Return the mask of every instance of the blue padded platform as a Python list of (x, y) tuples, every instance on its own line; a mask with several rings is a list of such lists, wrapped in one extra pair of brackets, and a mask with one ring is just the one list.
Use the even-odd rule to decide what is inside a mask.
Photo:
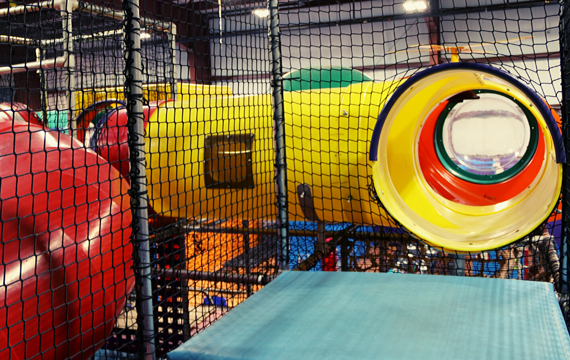
[(276, 360), (321, 359), (398, 359), (442, 360), (473, 359), (479, 360), (506, 359), (570, 359), (570, 339), (551, 284), (511, 280), (400, 274), (319, 272), (285, 272), (264, 288), (205, 330), (168, 355), (169, 360), (267, 359)]

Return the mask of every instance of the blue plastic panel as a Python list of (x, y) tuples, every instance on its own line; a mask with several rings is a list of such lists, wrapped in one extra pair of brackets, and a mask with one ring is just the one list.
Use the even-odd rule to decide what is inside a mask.
[(570, 359), (570, 339), (551, 284), (510, 280), (402, 274), (313, 272), (286, 272), (227, 315), (168, 355), (169, 360), (268, 359), (276, 360), (319, 359), (419, 359), (426, 360), (487, 359)]

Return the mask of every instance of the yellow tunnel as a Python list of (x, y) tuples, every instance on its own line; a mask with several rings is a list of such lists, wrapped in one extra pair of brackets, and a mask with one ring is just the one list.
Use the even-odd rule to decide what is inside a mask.
[[(519, 89), (523, 85), (508, 77), (502, 78), (486, 68), (460, 68), (467, 64), (454, 64), (431, 72), (436, 76), (419, 75), (408, 79), (386, 82), (359, 81), (342, 87), (296, 89), (284, 92), (288, 202), (290, 220), (319, 220), (331, 223), (345, 222), (369, 225), (387, 225), (384, 206), (402, 225), (425, 241), (449, 250), (479, 251), (505, 245), (529, 233), (548, 217), (558, 199), (561, 183), (561, 165), (556, 163), (557, 147), (552, 115), (541, 110), (544, 102)], [(146, 146), (148, 170), (147, 175), (150, 202), (156, 211), (170, 217), (218, 219), (231, 217), (256, 218), (276, 217), (273, 112), (271, 95), (215, 96), (165, 103), (149, 118)], [(418, 144), (425, 125), (448, 104), (467, 102), (486, 97), (502, 97), (516, 104), (530, 120), (530, 131), (537, 140), (538, 150), (528, 151), (530, 158), (543, 156), (532, 162), (537, 174), (524, 175), (488, 175), (467, 174), (463, 184), (477, 183), (478, 176), (489, 177), (473, 189), (492, 189), (507, 181), (529, 181), (528, 188), (510, 199), (490, 204), (465, 205), (463, 198), (446, 197), (447, 184), (431, 184), (427, 174), (433, 170), (420, 167)], [(455, 158), (443, 154), (440, 161), (448, 177), (461, 176), (460, 165), (454, 165)], [(301, 184), (308, 185), (313, 203), (312, 209), (300, 204), (305, 194), (298, 191)], [(372, 179), (383, 207), (372, 200), (369, 189)], [(537, 211), (524, 215), (523, 205), (536, 207)], [(440, 114), (434, 123), (447, 125), (445, 116)], [(520, 172), (531, 166), (521, 162), (514, 169)], [(389, 110), (381, 112), (387, 101)], [(543, 147), (545, 155), (536, 155)], [(460, 83), (471, 77), (466, 86)], [(494, 109), (501, 115), (504, 109)], [(477, 225), (484, 219), (484, 226)]]
[[(258, 218), (276, 214), (275, 199), (274, 164), (275, 155), (271, 94), (235, 97), (208, 97), (196, 100), (168, 102), (154, 113), (148, 124), (146, 145), (148, 169), (147, 174), (151, 204), (156, 211), (172, 217), (187, 217), (224, 218), (237, 215), (246, 218)], [(396, 82), (366, 82), (345, 87), (283, 93), (285, 97), (287, 172), (290, 220), (306, 220), (298, 201), (296, 190), (297, 184), (307, 184), (311, 188), (315, 210), (319, 219), (326, 222), (350, 222), (366, 224), (380, 223), (380, 216), (385, 216), (371, 200), (367, 189), (371, 170), (367, 158), (369, 142), (381, 105), (396, 87)]]

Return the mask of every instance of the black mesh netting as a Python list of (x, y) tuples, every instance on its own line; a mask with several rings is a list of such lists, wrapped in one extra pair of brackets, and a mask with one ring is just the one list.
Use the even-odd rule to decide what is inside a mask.
[(0, 359), (101, 359), (160, 358), (213, 323), (286, 270), (378, 272), (481, 277), (553, 282), (568, 321), (567, 165), (561, 165), (568, 147), (568, 14), (562, 3), (538, 1), (269, 1), (51, 1), (29, 4), (17, 0), (0, 3), (0, 180), (2, 283), (0, 292)]

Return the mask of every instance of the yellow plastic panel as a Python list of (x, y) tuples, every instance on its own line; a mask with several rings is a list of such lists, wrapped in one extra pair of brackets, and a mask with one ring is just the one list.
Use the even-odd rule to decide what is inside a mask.
[[(200, 216), (214, 219), (238, 215), (245, 217), (276, 216), (275, 202), (273, 112), (270, 95), (241, 96), (225, 96), (221, 95), (167, 103), (157, 110), (149, 122), (146, 141), (148, 170), (147, 174), (151, 203), (156, 211), (175, 217), (189, 217)], [(288, 186), (290, 220), (306, 220), (298, 201), (297, 186), (304, 183), (310, 186), (317, 216), (325, 222), (350, 221), (372, 225), (380, 216), (378, 206), (371, 202), (367, 190), (372, 172), (367, 159), (368, 145), (377, 114), (367, 117), (365, 122), (358, 117), (341, 116), (341, 104), (347, 96), (357, 102), (367, 96), (367, 92), (386, 87), (379, 83), (368, 83), (366, 87), (351, 86), (347, 88), (322, 89), (284, 93), (284, 100)], [(254, 138), (252, 154), (252, 169), (255, 187), (248, 189), (230, 189), (208, 188), (205, 183), (204, 150), (206, 136), (252, 134)], [(368, 214), (371, 210), (376, 213), (374, 218)]]
[[(232, 96), (232, 91), (230, 87), (219, 85), (206, 85), (186, 83), (177, 83), (177, 91), (178, 100), (185, 101), (207, 96)], [(100, 88), (89, 90), (85, 90), (76, 93), (76, 109), (81, 110), (98, 101), (113, 99), (125, 100), (125, 90), (123, 86), (117, 87)], [(171, 83), (162, 83), (158, 84), (143, 84), (143, 97), (148, 101), (154, 101), (167, 100), (172, 98)]]

